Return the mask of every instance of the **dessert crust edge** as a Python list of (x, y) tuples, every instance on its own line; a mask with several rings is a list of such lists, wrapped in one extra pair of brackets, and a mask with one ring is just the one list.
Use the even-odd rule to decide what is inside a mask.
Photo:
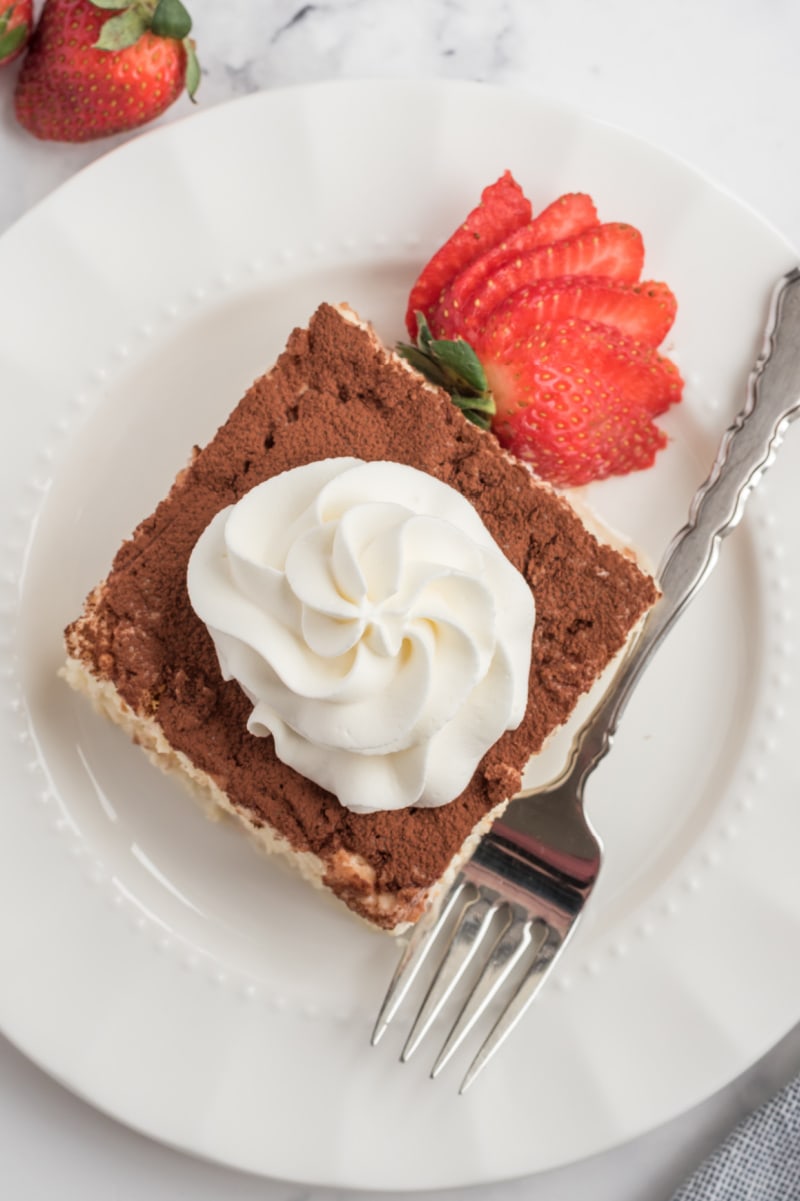
[[(80, 658), (70, 654), (59, 671), (60, 677), (76, 692), (87, 698), (94, 710), (120, 728), (164, 774), (179, 781), (200, 806), (211, 821), (230, 816), (246, 831), (255, 847), (264, 854), (281, 857), (308, 882), (371, 927), (398, 937), (408, 931), (428, 907), (447, 891), (462, 863), (470, 857), (481, 838), (511, 802), (509, 797), (494, 807), (473, 829), (440, 878), (431, 887), (417, 890), (414, 896), (400, 899), (394, 894), (374, 891), (374, 870), (362, 857), (340, 850), (327, 862), (312, 852), (298, 851), (267, 823), (257, 824), (235, 805), (210, 775), (200, 769), (185, 755), (170, 744), (156, 720), (136, 713), (120, 695), (111, 681), (94, 675)], [(334, 873), (340, 890), (338, 895), (330, 889), (330, 874)], [(346, 879), (352, 889), (346, 893), (342, 886)]]

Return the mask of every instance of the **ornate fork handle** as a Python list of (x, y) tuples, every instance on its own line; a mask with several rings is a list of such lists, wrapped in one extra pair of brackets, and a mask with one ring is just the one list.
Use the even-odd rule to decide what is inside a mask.
[(559, 782), (569, 782), (579, 798), (584, 780), (609, 750), (619, 719), (640, 675), (671, 626), (696, 594), (716, 562), (721, 541), (739, 522), (748, 496), (772, 462), (789, 423), (800, 414), (800, 268), (795, 268), (782, 278), (774, 289), (764, 346), (750, 376), (745, 405), (725, 434), (710, 474), (693, 499), (687, 524), (678, 532), (669, 547), (658, 576), (662, 596), (649, 615), (640, 634), (622, 662), (610, 688), (576, 737), (569, 762)]

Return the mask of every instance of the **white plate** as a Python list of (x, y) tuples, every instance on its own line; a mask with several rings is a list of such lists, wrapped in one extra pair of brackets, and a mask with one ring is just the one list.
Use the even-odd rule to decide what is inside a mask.
[(2, 442), (2, 504), (10, 534), (2, 551), (3, 635), (14, 665), (3, 679), (2, 734), (6, 757), (0, 868), (0, 1019), (7, 1036), (58, 1079), (117, 1118), (172, 1144), (256, 1173), (350, 1187), (432, 1188), (531, 1173), (603, 1150), (686, 1110), (750, 1065), (800, 1018), (797, 761), (791, 735), (800, 718), (792, 610), (800, 587), (800, 550), (792, 533), (799, 440), (793, 438), (724, 553), (715, 576), (652, 667), (590, 792), (591, 811), (607, 843), (607, 860), (594, 906), (523, 1028), (468, 1096), (456, 1097), (456, 1070), (430, 1085), (425, 1054), (406, 1068), (395, 1063), (401, 1032), (373, 1051), (368, 1034), (397, 950), (254, 851), (232, 825), (212, 825), (115, 730), (99, 721), (57, 680), (62, 628), (106, 569), (115, 547), (164, 492), (194, 443), (204, 440), (319, 301), (347, 299), (391, 339), (400, 334), (406, 293), (420, 263), (464, 215), (484, 185), (510, 166), (539, 208), (564, 190), (590, 190), (604, 218), (632, 221), (646, 234), (646, 276), (668, 279), (681, 301), (671, 347), (687, 378), (685, 402), (666, 420), (673, 443), (652, 471), (588, 490), (587, 499), (657, 560), (711, 461), (721, 430), (739, 406), (775, 279), (794, 263), (791, 247), (749, 212), (687, 167), (620, 133), (523, 95), (470, 84), (340, 83), (254, 96), (139, 138), (71, 180), (0, 240), (0, 361), (6, 435)]

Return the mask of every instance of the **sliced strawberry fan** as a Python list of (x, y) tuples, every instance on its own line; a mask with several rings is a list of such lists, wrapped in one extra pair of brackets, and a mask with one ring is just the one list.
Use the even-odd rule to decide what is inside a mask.
[[(529, 336), (540, 324), (563, 321), (571, 316), (601, 324), (653, 348), (661, 344), (676, 318), (676, 302), (673, 293), (662, 283), (647, 281), (631, 285), (605, 277), (582, 275), (560, 277), (517, 289), (487, 309), (482, 321), (471, 320), (463, 336), (478, 348), (488, 331), (502, 324), (509, 325), (517, 338)], [(454, 336), (449, 333), (439, 336)]]
[[(425, 267), (410, 294), (406, 325), (417, 344), (399, 347), (415, 366), (448, 390), (471, 419), (493, 431), (503, 445), (556, 486), (570, 487), (649, 467), (668, 439), (652, 420), (681, 399), (683, 383), (676, 366), (656, 350), (674, 323), (678, 303), (667, 284), (641, 280), (645, 249), (639, 230), (622, 222), (600, 223), (593, 200), (583, 192), (561, 196), (536, 217), (509, 172), (484, 191), (479, 205)], [(458, 370), (466, 365), (466, 380)]]
[[(518, 256), (560, 241), (571, 239), (596, 226), (599, 219), (593, 202), (587, 194), (578, 193), (564, 195), (550, 205), (536, 217), (519, 226), (513, 233), (491, 249), (484, 252), (463, 268), (442, 288), (433, 307), (425, 311), (432, 329), (443, 337), (456, 337), (455, 326), (451, 328), (448, 319), (453, 309), (466, 306), (467, 299), (501, 266)], [(415, 327), (410, 326), (409, 331), (413, 337)]]
[(443, 337), (468, 336), (480, 329), (485, 318), (504, 300), (520, 290), (539, 281), (586, 276), (598, 276), (630, 284), (639, 280), (644, 261), (644, 246), (640, 232), (630, 225), (616, 223), (595, 226), (574, 236), (525, 250), (518, 249), (501, 255), (494, 251), (484, 257), (486, 268), (482, 279), (477, 284), (473, 282), (476, 272), (463, 272), (447, 287), (443, 289), (438, 303), (430, 317), (430, 325), (436, 335)]

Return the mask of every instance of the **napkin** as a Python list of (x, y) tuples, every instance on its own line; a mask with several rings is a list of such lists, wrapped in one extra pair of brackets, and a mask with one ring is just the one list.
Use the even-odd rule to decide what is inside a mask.
[(674, 1195), (672, 1201), (800, 1201), (800, 1075), (775, 1096), (740, 1122), (722, 1144), (707, 1158)]

